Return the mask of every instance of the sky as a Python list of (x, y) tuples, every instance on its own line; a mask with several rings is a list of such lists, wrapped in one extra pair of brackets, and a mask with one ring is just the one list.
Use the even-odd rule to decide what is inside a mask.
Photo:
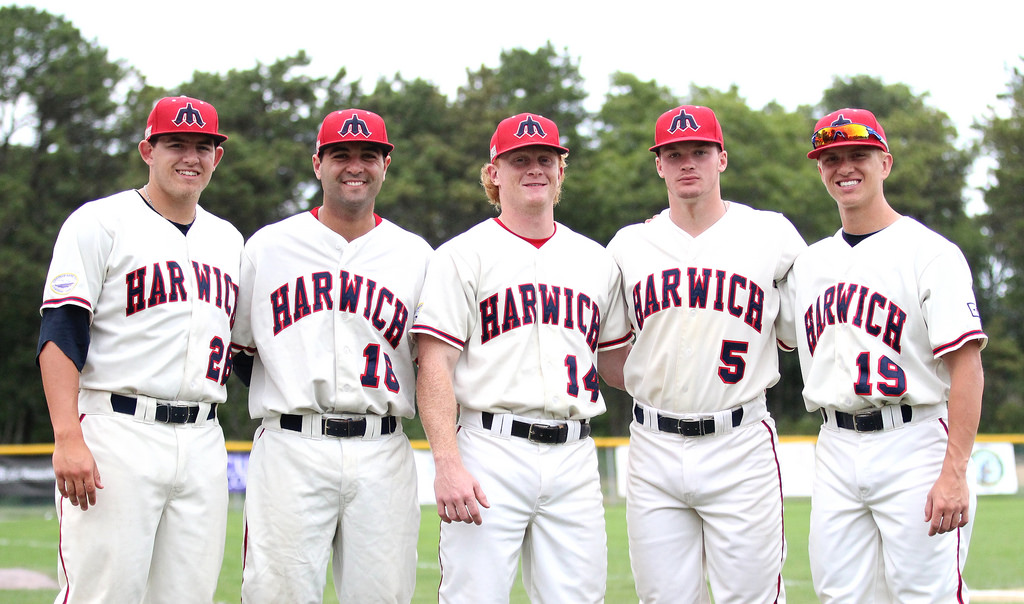
[(271, 0), (180, 2), (137, 0), (40, 0), (13, 4), (34, 7), (66, 18), (89, 40), (108, 50), (108, 57), (136, 67), (150, 84), (175, 90), (197, 71), (219, 73), (273, 63), (304, 49), (311, 58), (308, 76), (332, 76), (343, 66), (352, 79), (361, 77), (367, 90), (381, 77), (421, 78), (433, 83), (451, 99), (466, 81), (466, 71), (498, 66), (501, 51), (520, 47), (532, 52), (550, 41), (558, 53), (577, 59), (588, 92), (587, 109), (598, 110), (608, 92), (610, 75), (619, 70), (667, 87), (680, 97), (686, 94), (691, 84), (725, 90), (734, 85), (753, 109), (775, 101), (787, 109), (816, 104), (834, 79), (863, 74), (879, 78), (886, 84), (906, 83), (915, 94), (928, 93), (927, 103), (949, 114), (963, 144), (978, 139), (970, 124), (994, 114), (1006, 114), (997, 96), (1007, 90), (1013, 67), (1024, 68), (1024, 3), (1019, 0), (974, 0), (967, 2), (900, 0), (862, 0), (853, 3), (800, 0), (628, 1), (484, 2), (477, 0), (398, 0), (371, 2), (344, 0), (284, 3)]

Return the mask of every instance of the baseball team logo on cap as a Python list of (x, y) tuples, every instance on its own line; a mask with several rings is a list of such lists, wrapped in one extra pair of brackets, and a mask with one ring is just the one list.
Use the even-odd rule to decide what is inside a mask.
[(377, 114), (369, 111), (357, 109), (347, 109), (333, 112), (324, 118), (318, 133), (316, 144), (314, 152), (319, 155), (321, 149), (328, 145), (343, 142), (369, 142), (383, 147), (385, 156), (395, 148), (388, 140), (384, 119)]
[(811, 159), (816, 159), (827, 147), (852, 146), (862, 145), (874, 147), (889, 151), (884, 131), (873, 113), (867, 110), (852, 108), (845, 108), (833, 112), (820, 119), (817, 123), (811, 138), (812, 150), (806, 155)]
[(655, 129), (655, 144), (649, 150), (655, 152), (662, 146), (676, 142), (685, 141), (706, 141), (716, 143), (724, 149), (724, 139), (720, 125), (715, 114), (709, 107), (684, 105), (667, 111), (661, 115), (657, 121)]
[(228, 137), (218, 132), (219, 122), (217, 111), (212, 105), (201, 100), (183, 96), (161, 98), (155, 105), (148, 118), (144, 138), (149, 140), (158, 135), (176, 133), (197, 133), (210, 135), (218, 145), (224, 142)]
[(491, 139), (490, 146), (490, 160), (493, 161), (498, 156), (506, 152), (523, 147), (537, 145), (552, 147), (562, 154), (570, 152), (566, 147), (561, 146), (557, 127), (553, 121), (547, 118), (536, 114), (524, 113), (501, 120)]

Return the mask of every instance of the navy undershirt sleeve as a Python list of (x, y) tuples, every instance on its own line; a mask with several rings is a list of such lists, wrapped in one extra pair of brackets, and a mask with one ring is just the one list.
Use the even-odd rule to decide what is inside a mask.
[(69, 304), (58, 307), (43, 309), (39, 339), (35, 364), (39, 364), (39, 354), (45, 344), (49, 341), (54, 342), (63, 353), (74, 362), (79, 371), (83, 370), (90, 342), (90, 332), (89, 328), (90, 314), (88, 310), (76, 305)]
[(232, 373), (240, 379), (245, 386), (249, 387), (250, 385), (254, 360), (253, 356), (240, 352), (235, 352), (232, 356)]

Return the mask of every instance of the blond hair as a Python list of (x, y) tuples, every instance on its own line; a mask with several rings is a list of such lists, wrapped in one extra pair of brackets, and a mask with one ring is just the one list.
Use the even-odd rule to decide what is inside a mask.
[[(488, 167), (495, 162), (487, 162), (481, 168), (480, 182), (484, 189), (489, 203), (500, 211), (501, 208), (499, 193), (499, 188), (492, 180), (488, 172)], [(553, 205), (557, 205), (560, 200), (563, 179), (559, 181), (555, 196)], [(566, 155), (559, 155), (559, 168), (564, 171), (567, 164)], [(497, 161), (500, 156), (494, 159)]]

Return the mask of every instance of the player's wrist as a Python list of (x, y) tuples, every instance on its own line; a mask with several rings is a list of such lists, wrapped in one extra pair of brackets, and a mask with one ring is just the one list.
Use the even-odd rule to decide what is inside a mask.
[(453, 452), (434, 452), (434, 460), (435, 468), (439, 471), (448, 471), (458, 469), (463, 467), (461, 456), (457, 450)]

